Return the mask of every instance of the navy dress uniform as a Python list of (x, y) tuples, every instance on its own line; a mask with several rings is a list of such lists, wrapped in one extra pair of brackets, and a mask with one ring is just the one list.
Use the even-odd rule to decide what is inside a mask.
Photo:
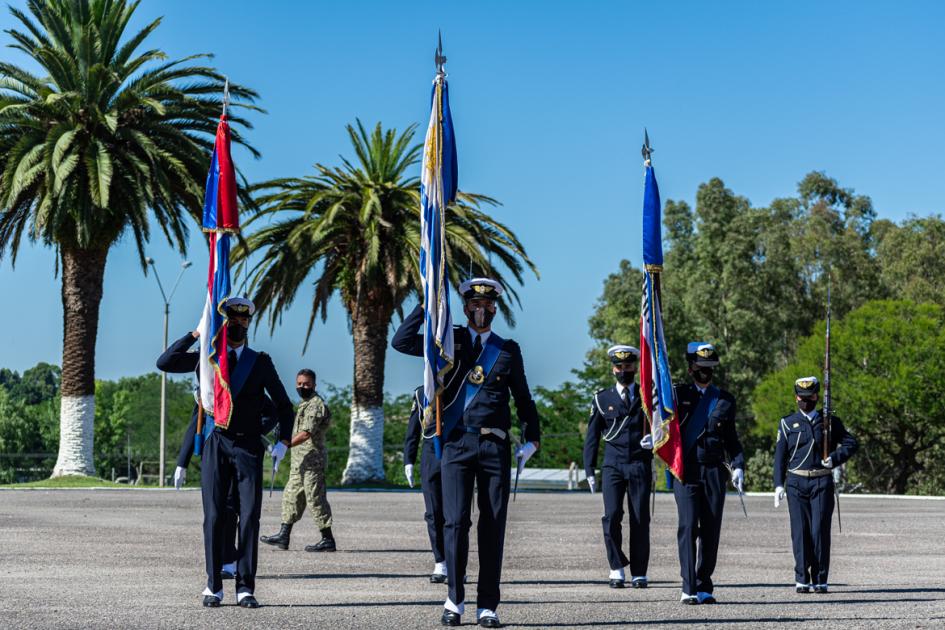
[[(239, 509), (237, 488), (233, 483), (227, 498), (224, 531), (225, 544), (221, 574), (224, 580), (235, 578), (238, 553), (236, 542)], [(176, 488), (180, 489), (186, 481), (186, 472), (194, 452), (199, 407), (195, 404), (189, 424), (185, 431), (178, 455), (174, 479)], [(165, 369), (162, 365), (170, 368), (175, 366), (172, 360), (174, 349), (183, 343), (184, 355), (177, 355), (178, 358), (183, 357), (183, 364), (196, 363), (196, 354), (185, 352), (192, 344), (192, 336), (189, 332), (185, 337), (175, 342), (157, 361), (158, 368), (168, 372), (181, 372), (177, 369)], [(264, 406), (263, 433), (267, 434), (276, 426), (277, 420), (275, 406), (266, 395)], [(191, 371), (184, 368), (183, 372)]]
[(781, 419), (778, 432), (774, 461), (775, 508), (779, 505), (786, 492), (790, 518), (792, 545), (795, 562), (795, 588), (798, 593), (809, 593), (812, 587), (816, 593), (826, 593), (828, 589), (832, 515), (834, 508), (834, 482), (831, 469), (845, 463), (857, 451), (857, 441), (846, 430), (840, 419), (831, 414), (829, 453), (827, 459), (823, 459), (824, 432), (824, 413), (815, 409), (821, 384), (816, 377), (806, 377), (796, 380), (794, 388), (799, 410)]
[(442, 495), (441, 462), (436, 456), (433, 440), (435, 427), (425, 432), (421, 418), (423, 390), (422, 386), (415, 389), (411, 413), (408, 422), (403, 453), (405, 468), (405, 475), (413, 488), (413, 468), (419, 451), (421, 459), (421, 486), (425, 508), (424, 516), (435, 564), (429, 580), (433, 583), (443, 583), (447, 581), (447, 567), (444, 546), (444, 521)]
[[(596, 392), (592, 405), (583, 452), (584, 467), (591, 490), (594, 491), (596, 466), (601, 437), (605, 443), (600, 485), (604, 506), (602, 521), (605, 551), (610, 570), (610, 588), (624, 588), (626, 579), (623, 567), (630, 566), (631, 584), (634, 588), (645, 588), (647, 584), (647, 571), (650, 549), (650, 500), (652, 477), (652, 439), (645, 441), (649, 434), (647, 420), (641, 404), (639, 388), (634, 382), (639, 351), (632, 346), (618, 345), (608, 350), (616, 380), (615, 386)], [(625, 498), (628, 506), (629, 534), (629, 557), (624, 554), (622, 547), (623, 505)]]
[[(254, 597), (262, 491), (262, 467), (264, 454), (262, 417), (267, 392), (275, 405), (279, 420), (280, 440), (286, 444), (291, 438), (293, 408), (271, 359), (267, 354), (250, 349), (245, 344), (247, 329), (240, 321), (248, 322), (255, 309), (251, 301), (244, 298), (230, 298), (225, 304), (228, 339), (233, 343), (228, 350), (230, 357), (233, 406), (229, 425), (225, 428), (214, 425), (212, 418), (207, 418), (208, 436), (204, 444), (201, 463), (201, 484), (204, 515), (204, 543), (208, 586), (204, 592), (204, 606), (218, 607), (222, 600), (222, 580), (220, 574), (226, 549), (227, 500), (232, 484), (236, 485), (239, 509), (238, 522), (238, 550), (236, 584), (238, 604), (243, 607), (254, 608), (259, 605)], [(199, 361), (198, 353), (188, 352), (196, 338), (188, 334), (176, 344), (170, 359), (175, 362)]]
[(675, 386), (682, 442), (684, 479), (673, 487), (678, 513), (677, 539), (682, 581), (681, 602), (688, 604), (715, 604), (713, 577), (716, 564), (727, 482), (726, 455), (732, 470), (732, 480), (737, 488), (742, 488), (744, 477), (744, 454), (735, 426), (736, 401), (730, 393), (712, 384), (713, 368), (719, 364), (718, 354), (711, 344), (693, 341), (687, 348), (688, 371), (694, 382)]
[[(527, 383), (521, 350), (516, 342), (499, 337), (491, 328), (496, 302), (502, 291), (501, 285), (490, 279), (477, 278), (463, 283), (460, 288), (469, 325), (465, 327), (454, 327), (455, 362), (442, 397), (445, 422), (441, 468), (444, 520), (444, 549), (447, 563), (449, 591), (441, 620), (444, 625), (460, 625), (465, 606), (465, 589), (463, 581), (467, 568), (473, 484), (478, 486), (478, 528), (479, 572), (477, 594), (477, 616), (482, 627), (500, 627), (496, 612), (500, 599), (500, 583), (508, 504), (511, 489), (510, 398), (514, 399), (525, 443), (516, 455), (524, 462), (536, 451), (540, 437), (539, 417)], [(391, 341), (395, 350), (414, 356), (423, 356), (423, 334), (419, 331), (424, 319), (423, 306), (418, 306), (404, 320)]]

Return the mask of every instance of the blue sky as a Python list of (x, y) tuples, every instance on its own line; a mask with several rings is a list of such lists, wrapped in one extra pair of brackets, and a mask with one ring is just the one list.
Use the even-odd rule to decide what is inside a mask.
[[(586, 325), (605, 278), (624, 257), (639, 265), (643, 174), (639, 150), (644, 125), (649, 129), (663, 198), (693, 201), (698, 184), (716, 176), (758, 206), (792, 193), (802, 176), (815, 168), (872, 197), (880, 217), (896, 220), (945, 210), (945, 124), (945, 84), (940, 79), (945, 43), (938, 30), (945, 16), (941, 2), (670, 2), (280, 2), (153, 0), (140, 5), (136, 23), (166, 16), (151, 43), (176, 57), (197, 52), (215, 52), (214, 64), (233, 79), (259, 90), (268, 115), (256, 116), (250, 138), (264, 156), (257, 161), (238, 151), (236, 162), (251, 181), (308, 174), (314, 161), (335, 165), (339, 154), (350, 155), (344, 125), (357, 118), (400, 128), (427, 119), (436, 30), (442, 28), (459, 152), (460, 188), (497, 197), (504, 205), (494, 213), (517, 232), (542, 275), (526, 278), (516, 330), (498, 321), (496, 329), (521, 341), (530, 382), (552, 387), (569, 377), (591, 344)], [(153, 278), (143, 276), (127, 239), (110, 252), (97, 348), (97, 376), (108, 379), (150, 372), (161, 349), (162, 302)], [(61, 362), (61, 308), (53, 251), (37, 245), (23, 249), (14, 271), (6, 257), (0, 266), (5, 308), (0, 309), (0, 327), (5, 333), (0, 365), (22, 370), (40, 361)], [(299, 367), (313, 367), (324, 381), (344, 386), (352, 379), (352, 351), (345, 313), (335, 301), (326, 325), (317, 325), (306, 355), (301, 355), (310, 295), (302, 294), (272, 337), (260, 328), (252, 345), (270, 352), (288, 384)], [(171, 338), (195, 327), (203, 301), (206, 253), (194, 229), (189, 254), (192, 262), (171, 307)], [(419, 362), (389, 353), (386, 388), (394, 394), (409, 390), (421, 379)], [(149, 249), (166, 284), (173, 281), (181, 259), (157, 238)], [(0, 48), (3, 60), (21, 61), (18, 52)], [(0, 28), (11, 28), (13, 18), (2, 8)]]

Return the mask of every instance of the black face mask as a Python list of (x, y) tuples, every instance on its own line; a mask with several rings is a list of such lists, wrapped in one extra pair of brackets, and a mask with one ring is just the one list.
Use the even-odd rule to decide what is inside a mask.
[(615, 377), (618, 383), (622, 385), (627, 386), (631, 385), (634, 381), (635, 375), (635, 371), (629, 371), (621, 370), (616, 373)]
[(314, 395), (314, 389), (305, 387), (297, 387), (296, 391), (300, 397), (304, 400), (308, 400), (310, 398)]
[(491, 324), (495, 316), (495, 313), (487, 309), (483, 308), (481, 309), (468, 309), (467, 312), (469, 320), (478, 328), (486, 328), (491, 327)]
[(692, 376), (698, 383), (705, 384), (709, 383), (711, 381), (713, 374), (713, 369), (708, 367), (696, 367), (692, 369)]
[(231, 323), (227, 325), (227, 340), (239, 343), (243, 342), (246, 338), (247, 334), (247, 329), (241, 325), (236, 323)]
[(799, 410), (808, 414), (814, 410), (816, 406), (816, 402), (817, 401), (813, 400), (802, 399), (797, 402)]

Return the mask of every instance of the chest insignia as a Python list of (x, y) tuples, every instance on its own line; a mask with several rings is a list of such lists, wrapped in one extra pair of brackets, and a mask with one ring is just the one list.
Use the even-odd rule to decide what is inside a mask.
[(792, 428), (798, 428), (800, 426), (799, 423), (794, 423), (792, 426)]
[(614, 409), (614, 407), (612, 406), (608, 406), (608, 411), (613, 411)]

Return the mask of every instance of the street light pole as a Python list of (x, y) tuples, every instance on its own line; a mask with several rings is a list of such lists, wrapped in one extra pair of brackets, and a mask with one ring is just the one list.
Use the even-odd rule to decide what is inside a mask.
[[(165, 483), (166, 447), (166, 395), (167, 373), (162, 371), (161, 378), (160, 419), (159, 446), (160, 451), (159, 458), (159, 487), (164, 487)], [(147, 257), (146, 262), (152, 267), (164, 304), (163, 333), (163, 351), (167, 350), (168, 342), (169, 305), (184, 272), (192, 263), (188, 261), (184, 261), (169, 296), (166, 295), (159, 277), (153, 258)]]

